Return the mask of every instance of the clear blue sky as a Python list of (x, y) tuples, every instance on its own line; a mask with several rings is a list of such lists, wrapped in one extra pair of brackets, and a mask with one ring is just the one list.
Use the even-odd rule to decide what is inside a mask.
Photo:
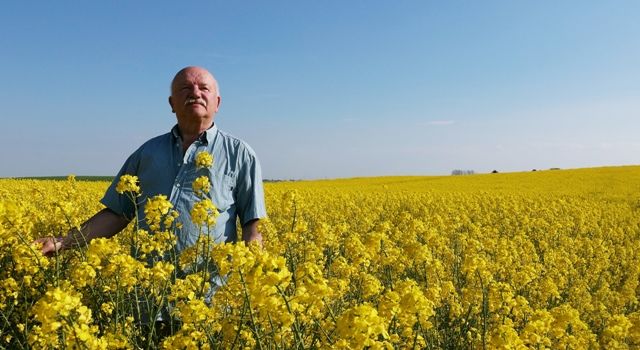
[(176, 121), (166, 101), (174, 72), (187, 65), (201, 65), (213, 71), (220, 83), (223, 103), (215, 121), (219, 127), (247, 141), (258, 152), (265, 179), (320, 178), (408, 174), (423, 175), (449, 174), (453, 169), (472, 169), (479, 172), (640, 164), (640, 1), (393, 1), (301, 0), (288, 1), (4, 1), (0, 13), (0, 114), (2, 121), (0, 176), (89, 175), (112, 175), (142, 142), (171, 128)]

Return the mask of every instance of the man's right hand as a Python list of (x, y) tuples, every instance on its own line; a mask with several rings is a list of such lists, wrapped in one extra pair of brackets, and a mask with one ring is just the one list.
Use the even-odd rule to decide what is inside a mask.
[(41, 244), (41, 250), (44, 256), (52, 256), (62, 250), (76, 247), (80, 244), (87, 244), (93, 239), (101, 237), (110, 237), (119, 232), (127, 226), (130, 220), (118, 215), (109, 209), (105, 208), (97, 213), (81, 225), (81, 231), (77, 229), (71, 229), (65, 237), (46, 237), (35, 240), (33, 244), (37, 243)]
[(43, 237), (45, 238), (40, 238), (34, 241), (34, 245), (36, 243), (41, 244), (41, 251), (43, 255), (48, 256), (52, 256), (63, 248), (63, 239), (60, 237)]

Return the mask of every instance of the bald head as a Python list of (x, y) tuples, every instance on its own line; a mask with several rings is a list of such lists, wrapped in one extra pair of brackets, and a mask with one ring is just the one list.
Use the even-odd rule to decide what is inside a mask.
[(176, 86), (176, 83), (180, 81), (184, 76), (194, 74), (202, 76), (202, 78), (209, 79), (212, 81), (215, 88), (215, 92), (220, 96), (220, 92), (218, 82), (210, 72), (204, 68), (196, 66), (189, 66), (184, 68), (177, 72), (172, 81), (170, 88), (170, 92), (173, 93)]

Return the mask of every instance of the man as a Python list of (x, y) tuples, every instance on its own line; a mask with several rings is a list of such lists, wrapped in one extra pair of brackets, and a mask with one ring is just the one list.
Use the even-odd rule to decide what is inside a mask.
[[(73, 246), (77, 243), (101, 237), (110, 237), (124, 229), (135, 216), (135, 207), (127, 196), (118, 194), (115, 189), (120, 177), (125, 174), (135, 175), (139, 178), (142, 195), (137, 198), (139, 202), (137, 214), (141, 227), (145, 228), (144, 205), (147, 199), (159, 194), (166, 195), (180, 215), (176, 220), (182, 225), (177, 234), (176, 251), (180, 251), (195, 243), (201, 231), (199, 227), (193, 224), (189, 214), (195, 202), (199, 200), (192, 187), (193, 179), (206, 174), (212, 184), (208, 196), (220, 211), (215, 226), (204, 229), (219, 243), (236, 241), (236, 217), (240, 218), (242, 229), (242, 239), (246, 242), (256, 241), (261, 243), (262, 238), (257, 229), (258, 220), (266, 215), (260, 165), (254, 152), (246, 143), (217, 129), (214, 119), (221, 102), (217, 81), (208, 71), (200, 67), (186, 67), (178, 72), (172, 82), (169, 103), (177, 118), (177, 124), (169, 133), (153, 138), (145, 143), (128, 158), (101, 201), (107, 207), (100, 211), (83, 224), (80, 231), (74, 230), (65, 237), (41, 239), (43, 254), (50, 254)], [(195, 158), (199, 152), (207, 152), (213, 156), (213, 166), (206, 169), (196, 169)]]

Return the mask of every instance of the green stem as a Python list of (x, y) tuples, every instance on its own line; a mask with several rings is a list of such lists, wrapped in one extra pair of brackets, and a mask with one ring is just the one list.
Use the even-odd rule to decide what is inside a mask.
[(286, 296), (280, 287), (276, 285), (277, 286), (275, 286), (277, 290), (282, 297), (289, 313), (294, 316), (294, 327), (296, 338), (296, 346), (297, 348), (304, 347), (303, 344), (304, 345), (303, 341), (301, 338), (300, 333), (301, 333), (299, 324), (297, 316), (293, 313), (288, 300)]
[(255, 320), (251, 307), (250, 298), (248, 294), (247, 289), (246, 283), (244, 279), (244, 277), (241, 271), (238, 271), (243, 288), (244, 295), (245, 299), (245, 301), (248, 305), (249, 315), (251, 320), (252, 326), (251, 328), (253, 333), (256, 338), (258, 349), (262, 349), (259, 332), (258, 333), (257, 327), (257, 323)]

